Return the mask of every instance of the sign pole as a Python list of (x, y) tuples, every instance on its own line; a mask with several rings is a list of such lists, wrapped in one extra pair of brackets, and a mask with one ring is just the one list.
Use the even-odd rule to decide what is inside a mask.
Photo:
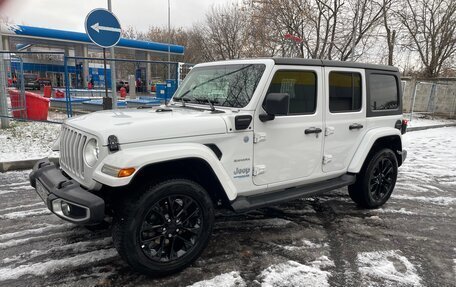
[[(110, 47), (110, 56), (113, 60), (110, 61), (111, 81), (112, 101), (112, 109), (117, 109), (117, 93), (116, 82), (117, 80), (116, 75), (115, 58), (115, 54), (114, 47)], [(112, 7), (111, 0), (108, 0), (108, 11), (112, 12)]]
[(107, 74), (107, 70), (106, 55), (106, 48), (103, 48), (103, 54), (104, 72), (105, 91), (105, 96), (103, 99), (103, 110), (110, 109), (113, 107), (110, 104), (110, 103), (108, 95)]
[[(114, 46), (119, 42), (121, 34), (121, 26), (119, 21), (115, 15), (111, 11), (111, 1), (108, 0), (108, 10), (101, 8), (94, 9), (86, 16), (85, 25), (86, 32), (91, 41), (103, 49), (104, 76), (105, 80), (105, 96), (103, 99), (103, 109), (110, 109), (117, 108), (116, 99), (116, 78), (114, 58)], [(111, 57), (112, 59), (110, 68), (111, 74), (111, 89), (112, 97), (108, 97), (108, 88), (106, 48), (111, 48)]]

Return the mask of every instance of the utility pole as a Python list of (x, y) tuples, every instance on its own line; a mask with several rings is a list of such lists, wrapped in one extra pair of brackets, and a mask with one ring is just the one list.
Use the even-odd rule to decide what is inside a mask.
[[(112, 109), (117, 109), (117, 102), (116, 83), (116, 76), (115, 61), (113, 60), (111, 60), (110, 64), (111, 76), (111, 84), (112, 104)], [(113, 59), (115, 58), (114, 47), (111, 47), (110, 50), (110, 57)], [(108, 2), (108, 9), (111, 13), (112, 11), (112, 7), (111, 0), (107, 0)]]
[(170, 29), (170, 0), (168, 0), (168, 62), (167, 66), (168, 74), (168, 79), (170, 79), (170, 61), (170, 44), (171, 40)]
[[(0, 53), (0, 117), (0, 128), (8, 128), (9, 126), (9, 119), (7, 118), (8, 114), (7, 97), (7, 91), (6, 89), (7, 85), (7, 81), (6, 79), (7, 77), (5, 65), (5, 53)], [(0, 34), (0, 51), (4, 51), (3, 41), (3, 37), (1, 33)]]

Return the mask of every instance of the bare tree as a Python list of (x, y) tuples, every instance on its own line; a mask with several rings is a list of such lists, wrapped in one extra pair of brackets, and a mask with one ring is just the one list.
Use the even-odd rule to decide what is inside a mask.
[(445, 63), (456, 51), (456, 36), (455, 32), (456, 26), (456, 1), (452, 0), (405, 0), (404, 6), (397, 13), (401, 21), (407, 30), (413, 44), (411, 49), (419, 54), (421, 61), (424, 66), (423, 75), (427, 77), (435, 77), (439, 75)]
[(392, 29), (391, 25), (390, 14), (392, 2), (391, 0), (382, 0), (382, 8), (383, 24), (386, 34), (386, 40), (388, 51), (388, 57), (387, 64), (389, 65), (393, 65), (394, 61), (394, 52), (396, 41), (396, 35), (397, 31), (393, 29)]

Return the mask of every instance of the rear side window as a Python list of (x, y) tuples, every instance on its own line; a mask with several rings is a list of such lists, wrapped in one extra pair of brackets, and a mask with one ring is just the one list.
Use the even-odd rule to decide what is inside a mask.
[(267, 93), (288, 93), (290, 97), (289, 112), (290, 115), (303, 114), (311, 114), (315, 112), (316, 108), (316, 79), (316, 73), (309, 71), (288, 71), (282, 70), (276, 72), (271, 83)]
[(361, 108), (362, 95), (361, 90), (361, 76), (359, 73), (343, 72), (329, 72), (329, 106), (330, 112), (337, 113), (344, 112), (348, 112), (359, 111)]
[(372, 111), (393, 110), (398, 109), (399, 103), (399, 98), (398, 87), (396, 77), (392, 75), (380, 74), (371, 74), (369, 77), (370, 107)]

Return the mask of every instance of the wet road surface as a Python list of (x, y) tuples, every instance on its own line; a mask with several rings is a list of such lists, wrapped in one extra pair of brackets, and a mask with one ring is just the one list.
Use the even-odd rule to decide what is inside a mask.
[(109, 230), (93, 232), (62, 221), (47, 210), (27, 181), (28, 171), (0, 173), (0, 286), (186, 286), (190, 285), (199, 286), (456, 286), (456, 157), (448, 155), (448, 150), (456, 151), (456, 128), (444, 128), (440, 133), (416, 132), (407, 134), (409, 157), (400, 171), (398, 182), (392, 197), (384, 207), (376, 210), (360, 210), (352, 203), (345, 188), (329, 193), (322, 197), (298, 200), (288, 203), (243, 214), (219, 213), (211, 241), (202, 256), (190, 267), (176, 275), (154, 279), (133, 272), (122, 262), (112, 244)]

